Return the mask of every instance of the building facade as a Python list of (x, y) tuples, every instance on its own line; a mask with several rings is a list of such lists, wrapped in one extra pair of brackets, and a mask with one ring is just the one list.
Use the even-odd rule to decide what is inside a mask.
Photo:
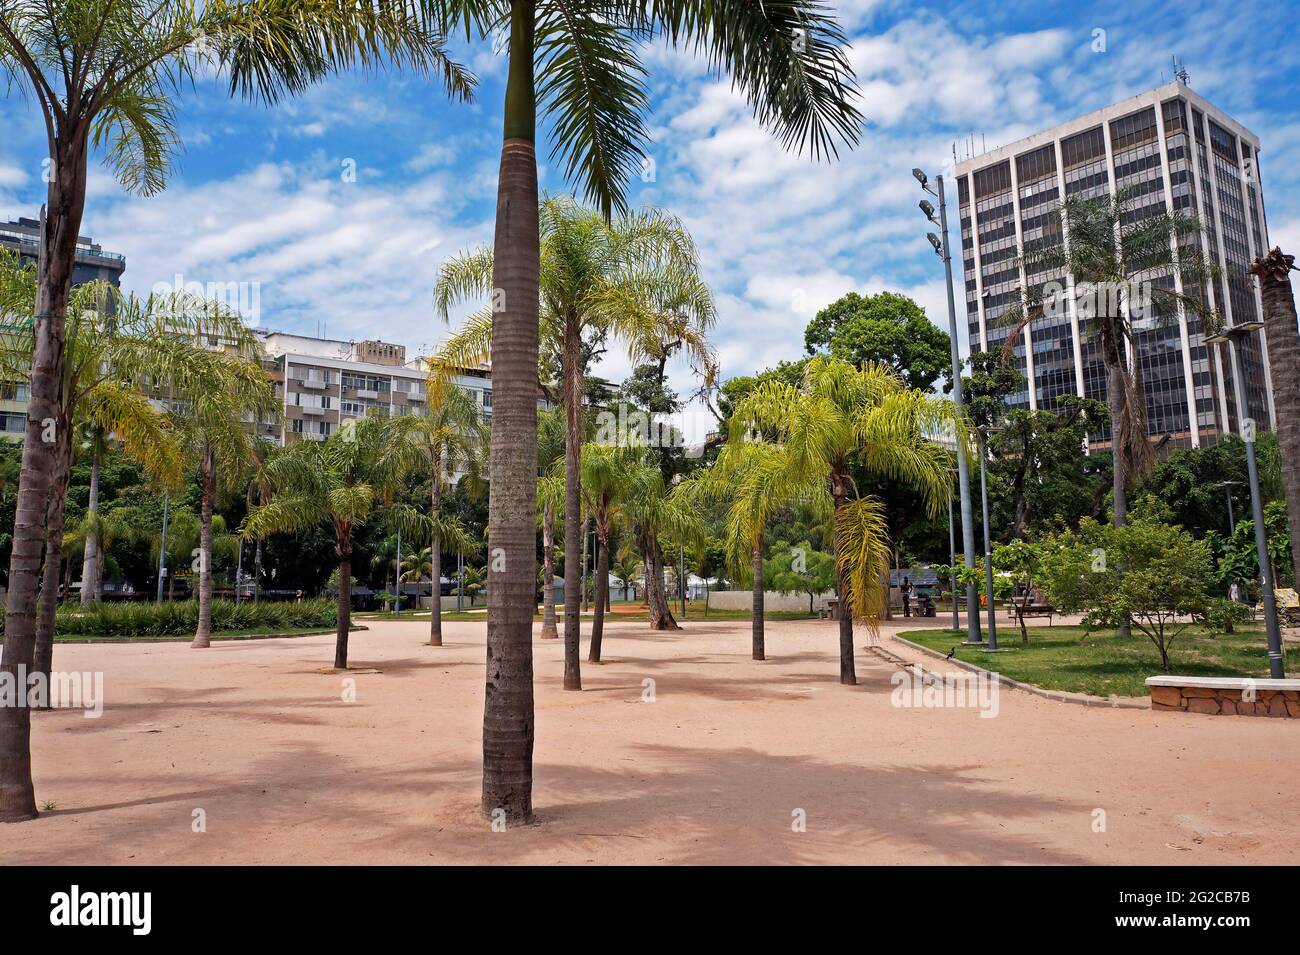
[[(1011, 407), (1052, 410), (1063, 394), (1106, 400), (1106, 374), (1092, 318), (1077, 306), (1072, 276), (1042, 272), (1026, 276), (1021, 249), (1070, 240), (1055, 214), (1063, 197), (1110, 199), (1122, 192), (1127, 197), (1126, 220), (1164, 212), (1194, 214), (1203, 226), (1199, 235), (1185, 237), (1219, 273), (1206, 289), (1184, 289), (1180, 275), (1159, 276), (1154, 282), (1205, 302), (1230, 325), (1261, 318), (1259, 294), (1247, 271), (1249, 261), (1269, 248), (1258, 164), (1259, 138), (1181, 82), (1173, 82), (957, 164), (956, 170), (970, 350), (1003, 349), (1015, 325), (1005, 319), (1020, 303), (1023, 289), (1056, 280), (1066, 291), (1063, 305), (1023, 329), (1013, 347), (1015, 365), (1027, 377), (1024, 391), (1007, 399)], [(1200, 446), (1239, 429), (1244, 418), (1262, 427), (1273, 427), (1272, 390), (1263, 336), (1248, 336), (1242, 351), (1247, 409), (1239, 414), (1225, 345), (1208, 345), (1199, 317), (1158, 305), (1132, 321), (1135, 333), (1126, 358), (1140, 369), (1146, 395), (1148, 432), (1178, 446)], [(1090, 436), (1093, 447), (1108, 447), (1110, 434), (1106, 428)]]
[[(422, 358), (406, 362), (404, 346), (375, 340), (358, 342), (324, 339), (277, 332), (262, 333), (263, 362), (274, 382), (277, 397), (282, 400), (282, 421), (258, 423), (257, 434), (286, 444), (298, 440), (324, 440), (348, 420), (361, 418), (376, 408), (390, 415), (422, 414), (426, 407), (426, 368)], [(485, 369), (470, 369), (457, 376), (452, 382), (472, 395), (486, 418), (491, 416), (491, 373)]]
[[(78, 285), (101, 280), (118, 286), (126, 266), (124, 256), (104, 250), (89, 237), (78, 236), (72, 284)], [(21, 441), (26, 425), (27, 392), (28, 381), (0, 381), (0, 440)], [(0, 223), (0, 247), (17, 253), (22, 264), (36, 263), (38, 254), (40, 231), (40, 222), (35, 219), (21, 217), (16, 220)], [(0, 324), (0, 334), (8, 331)]]

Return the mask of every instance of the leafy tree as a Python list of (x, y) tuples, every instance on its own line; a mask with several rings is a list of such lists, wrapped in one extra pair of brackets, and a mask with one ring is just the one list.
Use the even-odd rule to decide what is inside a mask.
[(1028, 634), (1024, 614), (1030, 605), (1036, 579), (1039, 573), (1041, 560), (1038, 545), (1017, 537), (1005, 545), (1000, 545), (993, 550), (992, 559), (995, 570), (1004, 574), (1011, 585), (1012, 597), (1018, 587), (1020, 591), (1019, 599), (1013, 599), (1012, 604), (1022, 636), (1022, 643), (1028, 644)]
[(836, 583), (835, 560), (833, 555), (816, 549), (806, 540), (792, 545), (779, 541), (773, 543), (771, 559), (764, 562), (764, 573), (766, 581), (775, 590), (782, 593), (803, 593), (809, 596), (809, 613), (813, 613), (815, 597), (832, 589)]
[[(1222, 589), (1226, 589), (1234, 581), (1247, 587), (1258, 598), (1260, 571), (1252, 519), (1237, 521), (1234, 531), (1231, 535), (1210, 534), (1207, 538), (1212, 545), (1217, 545), (1218, 573)], [(1264, 513), (1268, 559), (1274, 564), (1272, 579), (1277, 582), (1279, 567), (1284, 577), (1293, 575), (1293, 569), (1290, 565), (1291, 551), (1287, 511), (1284, 501), (1271, 501), (1265, 506)]]
[[(922, 308), (910, 297), (889, 291), (865, 296), (850, 292), (818, 312), (805, 329), (805, 345), (809, 354), (825, 353), (854, 365), (869, 363), (886, 365), (894, 369), (911, 388), (928, 392), (941, 377), (951, 378), (950, 336), (931, 322)], [(943, 390), (952, 389), (950, 379)]]
[[(1225, 435), (1216, 443), (1195, 448), (1176, 449), (1155, 465), (1135, 498), (1135, 507), (1158, 499), (1168, 510), (1167, 520), (1201, 536), (1212, 531), (1226, 534), (1229, 530), (1228, 500), (1231, 496), (1233, 512), (1237, 517), (1250, 515), (1249, 488), (1244, 444), (1237, 436)], [(1280, 488), (1276, 487), (1277, 437), (1271, 432), (1262, 432), (1257, 436), (1256, 445), (1262, 488), (1266, 498), (1280, 496)], [(1250, 546), (1253, 555), (1253, 539)]]
[(1170, 650), (1177, 637), (1197, 619), (1204, 619), (1213, 600), (1214, 572), (1209, 544), (1178, 528), (1138, 514), (1122, 527), (1106, 526), (1086, 518), (1077, 530), (1068, 530), (1042, 541), (1040, 577), (1055, 607), (1068, 612), (1085, 611), (1084, 625), (1089, 628), (1118, 628), (1125, 619), (1147, 636), (1158, 650), (1164, 672), (1170, 672)]

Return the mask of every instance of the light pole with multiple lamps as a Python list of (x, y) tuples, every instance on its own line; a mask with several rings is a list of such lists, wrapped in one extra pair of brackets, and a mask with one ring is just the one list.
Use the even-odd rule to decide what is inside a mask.
[[(928, 178), (920, 168), (913, 168), (912, 173), (923, 190), (937, 198), (939, 205), (939, 219), (934, 218), (935, 209), (928, 200), (920, 200), (919, 207), (929, 221), (939, 226), (942, 238), (928, 232), (927, 237), (936, 253), (944, 262), (948, 302), (953, 399), (959, 417), (964, 417), (964, 404), (951, 257), (948, 235), (943, 177), (936, 177), (936, 191), (930, 190)], [(964, 562), (967, 569), (973, 569), (975, 562), (975, 546), (969, 470), (964, 448), (956, 447), (957, 455)], [(975, 583), (967, 582), (967, 644), (982, 644)], [(954, 590), (954, 608), (958, 598)]]
[(1206, 343), (1226, 343), (1228, 347), (1241, 437), (1245, 446), (1253, 523), (1265, 618), (1269, 656), (1270, 676), (1276, 679), (1284, 679), (1283, 653), (1270, 563), (1268, 558), (1266, 532), (1254, 443), (1255, 422), (1249, 418), (1244, 383), (1244, 372), (1239, 352), (1239, 345), (1246, 335), (1260, 330), (1265, 326), (1259, 320), (1226, 327), (1216, 335), (1206, 337)]

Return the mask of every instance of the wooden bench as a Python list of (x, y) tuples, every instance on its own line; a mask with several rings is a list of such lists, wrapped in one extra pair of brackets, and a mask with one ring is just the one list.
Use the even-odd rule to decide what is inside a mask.
[(1053, 618), (1057, 611), (1050, 605), (1039, 605), (1031, 604), (1023, 607), (1013, 605), (1008, 607), (1009, 617), (1013, 622), (1020, 619), (1039, 618), (1046, 617), (1049, 621), (1049, 625), (1054, 625)]

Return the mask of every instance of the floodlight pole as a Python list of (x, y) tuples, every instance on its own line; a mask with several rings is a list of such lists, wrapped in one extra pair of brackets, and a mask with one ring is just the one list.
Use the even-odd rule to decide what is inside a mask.
[(1243, 329), (1236, 330), (1229, 328), (1222, 333), (1227, 339), (1230, 356), (1239, 421), (1242, 422), (1241, 436), (1245, 445), (1253, 522), (1265, 617), (1269, 655), (1270, 676), (1275, 679), (1285, 679), (1282, 646), (1270, 563), (1268, 557), (1266, 532), (1254, 443), (1254, 422), (1249, 419), (1244, 384), (1244, 373), (1236, 340), (1249, 332)]
[[(965, 416), (952, 266), (946, 211), (946, 204), (943, 177), (936, 178), (942, 248), (941, 256), (944, 262), (948, 302), (953, 399), (959, 419)], [(975, 567), (975, 545), (969, 469), (964, 448), (958, 446), (957, 451), (958, 473), (963, 540), (964, 563), (969, 570)], [(982, 642), (979, 619), (976, 586), (972, 580), (967, 585), (967, 644), (977, 644)]]

